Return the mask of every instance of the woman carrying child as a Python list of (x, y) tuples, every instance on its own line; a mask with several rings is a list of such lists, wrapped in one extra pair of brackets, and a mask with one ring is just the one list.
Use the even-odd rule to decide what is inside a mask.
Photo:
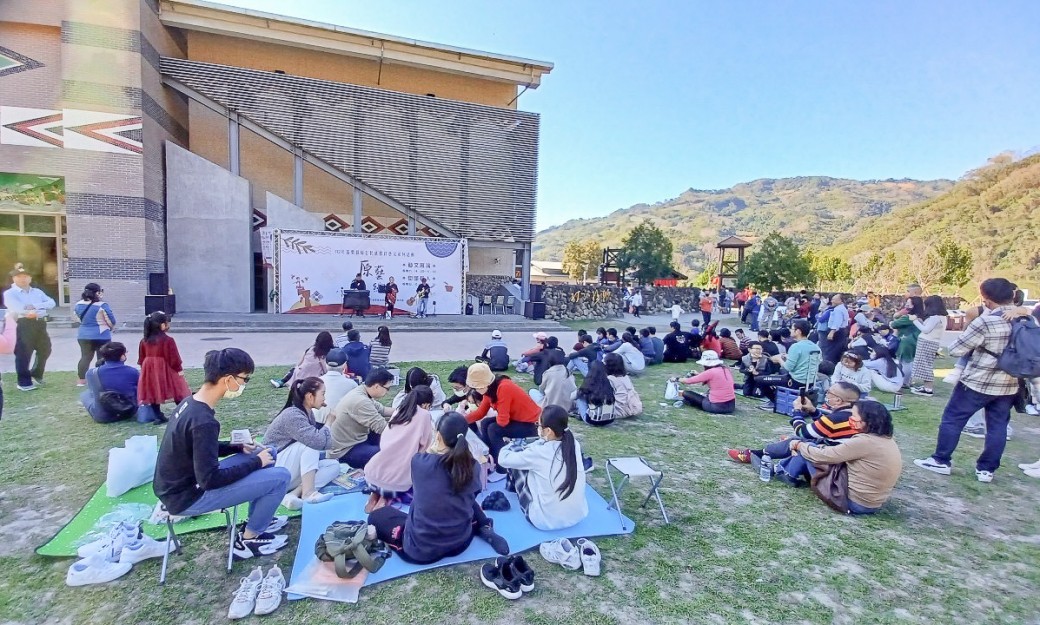
[(427, 564), (462, 553), (468, 548), (474, 536), (478, 536), (490, 544), (499, 554), (508, 555), (509, 549), (507, 541), (493, 531), (493, 524), (476, 502), (476, 496), (481, 490), (479, 466), (466, 441), (467, 421), (461, 414), (450, 412), (442, 416), (437, 425), (435, 441), (430, 452), (416, 453), (410, 460), (414, 494), (408, 514), (390, 506), (377, 507), (368, 517), (369, 523), (375, 527), (377, 537), (386, 543), (407, 563)]
[(428, 386), (420, 385), (413, 388), (406, 396), (389, 421), (380, 438), (380, 449), (365, 466), (365, 478), (372, 491), (365, 507), (366, 514), (386, 505), (412, 488), (413, 479), (411, 471), (413, 455), (427, 451), (433, 435), (433, 426), (430, 411), (433, 401), (433, 392)]
[(559, 406), (551, 405), (543, 410), (538, 428), (539, 440), (525, 446), (518, 441), (500, 452), (499, 463), (511, 472), (521, 508), (529, 522), (539, 530), (550, 531), (571, 527), (582, 521), (589, 513), (585, 493), (586, 489), (581, 448), (569, 429), (567, 412)]

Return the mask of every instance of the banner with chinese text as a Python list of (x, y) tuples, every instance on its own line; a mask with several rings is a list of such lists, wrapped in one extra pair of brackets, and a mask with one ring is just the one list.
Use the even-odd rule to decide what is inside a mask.
[(276, 278), (279, 294), (279, 311), (285, 313), (338, 313), (342, 311), (343, 293), (360, 272), (370, 296), (370, 305), (365, 314), (383, 314), (389, 299), (386, 287), (392, 278), (398, 289), (393, 307), (395, 314), (415, 313), (418, 307), (417, 291), (421, 278), (425, 278), (431, 289), (427, 310), (427, 314), (461, 314), (463, 303), (463, 283), (465, 268), (465, 241), (457, 239), (364, 235), (342, 233), (277, 230), (273, 239), (276, 257)]

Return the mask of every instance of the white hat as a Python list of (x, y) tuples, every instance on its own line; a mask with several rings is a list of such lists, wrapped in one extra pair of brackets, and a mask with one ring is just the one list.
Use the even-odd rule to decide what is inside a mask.
[(494, 329), (491, 334), (491, 338), (496, 339), (501, 339), (502, 337), (502, 333), (500, 330)]
[(547, 333), (543, 332), (540, 332), (533, 334), (533, 338), (534, 338), (539, 341), (544, 341), (548, 339), (548, 337)]
[(712, 367), (724, 364), (715, 350), (705, 350), (702, 354), (701, 358), (696, 364), (706, 367)]

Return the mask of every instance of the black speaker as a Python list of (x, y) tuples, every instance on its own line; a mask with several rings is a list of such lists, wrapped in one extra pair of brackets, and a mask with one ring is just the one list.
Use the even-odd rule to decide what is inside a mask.
[(544, 301), (543, 298), (543, 294), (544, 286), (540, 284), (531, 284), (529, 290), (529, 301), (538, 302)]
[(366, 290), (344, 290), (343, 294), (342, 309), (353, 309), (364, 310), (370, 307), (370, 292)]
[(176, 295), (149, 295), (145, 296), (145, 311), (146, 315), (157, 311), (161, 311), (171, 316), (176, 313)]
[(528, 318), (536, 320), (545, 318), (545, 302), (526, 301), (524, 308), (524, 316)]
[(168, 278), (166, 273), (149, 273), (149, 295), (167, 295), (169, 292), (169, 285)]

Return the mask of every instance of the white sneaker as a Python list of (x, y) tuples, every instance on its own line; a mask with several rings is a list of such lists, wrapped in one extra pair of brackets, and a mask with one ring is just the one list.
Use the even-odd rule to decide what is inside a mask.
[(994, 477), (993, 473), (988, 471), (976, 470), (975, 473), (978, 481), (984, 483), (988, 483), (992, 482)]
[(590, 539), (582, 538), (577, 540), (576, 545), (579, 550), (581, 562), (583, 566), (584, 574), (588, 576), (600, 576), (601, 554), (599, 548)]
[(1037, 462), (1026, 464), (1024, 463), (1016, 465), (1022, 470), (1025, 471), (1037, 469), (1040, 469), (1040, 460), (1036, 461)]
[(165, 555), (167, 546), (165, 541), (160, 542), (146, 535), (142, 535), (141, 537), (125, 544), (120, 553), (119, 562), (126, 562), (132, 565), (143, 561), (147, 559), (161, 557)]
[(102, 553), (96, 553), (86, 558), (78, 561), (71, 565), (67, 573), (66, 582), (67, 586), (80, 586), (110, 582), (124, 575), (132, 569), (131, 563), (114, 562), (107, 560)]
[(1040, 405), (1034, 404), (1027, 404), (1025, 408), (1025, 412), (1029, 415), (1034, 416), (1040, 416)]
[(259, 615), (264, 615), (272, 613), (280, 606), (286, 582), (281, 570), (277, 565), (272, 567), (261, 583), (259, 593), (256, 598), (256, 602), (254, 614)]
[(281, 501), (281, 506), (289, 510), (293, 510), (293, 511), (302, 509), (304, 503), (303, 499), (291, 494), (286, 494)]
[(578, 549), (566, 538), (562, 538), (540, 544), (539, 550), (543, 558), (552, 563), (556, 563), (569, 570), (578, 570), (582, 565), (582, 560)]
[(322, 493), (319, 491), (315, 491), (303, 499), (304, 504), (316, 504), (325, 502), (331, 499), (334, 496), (330, 493)]
[(108, 535), (81, 546), (77, 550), (78, 557), (87, 558), (92, 555), (101, 553), (107, 558), (113, 561), (118, 561), (122, 549), (124, 545), (143, 536), (139, 524), (122, 521), (109, 531)]
[(241, 578), (240, 586), (235, 593), (228, 612), (228, 619), (239, 619), (250, 615), (253, 611), (263, 578), (262, 568), (258, 566), (252, 571), (248, 577)]
[(1024, 471), (1025, 475), (1036, 478), (1040, 478), (1040, 467), (1035, 469), (1028, 469)]
[(938, 463), (933, 458), (929, 457), (924, 459), (915, 459), (913, 463), (917, 466), (935, 473), (943, 475), (951, 475), (951, 465)]

